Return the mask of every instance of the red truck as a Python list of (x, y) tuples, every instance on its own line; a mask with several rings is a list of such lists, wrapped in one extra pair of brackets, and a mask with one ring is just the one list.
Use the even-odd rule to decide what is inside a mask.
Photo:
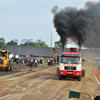
[(59, 80), (62, 80), (63, 78), (70, 77), (77, 78), (79, 82), (80, 80), (81, 82), (81, 77), (84, 77), (85, 75), (85, 70), (82, 70), (81, 57), (80, 53), (77, 52), (77, 48), (73, 48), (73, 50), (71, 47), (70, 51), (64, 51), (62, 55), (60, 57), (60, 61), (59, 68), (57, 68), (57, 72), (59, 75)]

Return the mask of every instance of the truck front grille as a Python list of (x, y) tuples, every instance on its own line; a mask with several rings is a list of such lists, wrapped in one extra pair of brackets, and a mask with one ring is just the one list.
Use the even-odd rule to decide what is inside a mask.
[(64, 69), (67, 70), (76, 70), (76, 67), (74, 66), (65, 66)]
[(3, 59), (0, 59), (0, 64), (3, 64)]

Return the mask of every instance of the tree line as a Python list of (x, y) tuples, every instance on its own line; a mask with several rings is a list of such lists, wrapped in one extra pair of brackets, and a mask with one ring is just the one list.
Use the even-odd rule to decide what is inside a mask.
[[(29, 42), (22, 43), (18, 44), (19, 43), (15, 42), (12, 40), (6, 43), (4, 38), (0, 38), (0, 48), (7, 48), (7, 45), (11, 45), (22, 46), (31, 46), (44, 47), (49, 47), (43, 40), (41, 43), (37, 43), (33, 42), (35, 43)], [(57, 48), (61, 48), (62, 46), (61, 42), (60, 41), (56, 41), (57, 45)]]

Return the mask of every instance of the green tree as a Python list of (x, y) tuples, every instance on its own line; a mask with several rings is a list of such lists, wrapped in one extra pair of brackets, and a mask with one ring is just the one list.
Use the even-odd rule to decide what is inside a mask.
[(40, 46), (40, 45), (36, 43), (27, 42), (25, 43), (21, 44), (23, 43), (19, 44), (22, 46)]
[(0, 38), (0, 48), (6, 48), (7, 46), (6, 42), (5, 44), (5, 39), (4, 38)]
[(59, 41), (55, 42), (57, 43), (57, 48), (62, 48), (62, 43)]
[(49, 47), (43, 40), (40, 44), (41, 47)]
[[(57, 42), (57, 48), (62, 48), (62, 44), (61, 41), (57, 41), (56, 44)], [(67, 48), (66, 44), (65, 47), (66, 48)]]
[(7, 42), (7, 45), (17, 45), (18, 43), (13, 41), (12, 39), (10, 42)]
[(20, 46), (31, 46), (44, 47), (48, 47), (48, 46), (43, 40), (41, 43), (37, 43), (33, 42), (35, 43), (29, 42), (27, 42), (23, 44), (21, 42)]

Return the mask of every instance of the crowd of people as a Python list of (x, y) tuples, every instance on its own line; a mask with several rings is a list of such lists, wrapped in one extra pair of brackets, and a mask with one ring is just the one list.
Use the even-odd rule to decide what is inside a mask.
[(21, 63), (23, 63), (21, 64), (26, 63), (26, 66), (29, 66), (29, 69), (33, 70), (32, 69), (33, 66), (38, 66), (39, 63), (41, 63), (41, 64), (45, 62), (44, 58), (42, 57), (37, 58), (32, 56), (27, 56), (29, 57), (22, 57), (16, 58), (12, 57), (12, 61), (18, 63), (16, 64)]

